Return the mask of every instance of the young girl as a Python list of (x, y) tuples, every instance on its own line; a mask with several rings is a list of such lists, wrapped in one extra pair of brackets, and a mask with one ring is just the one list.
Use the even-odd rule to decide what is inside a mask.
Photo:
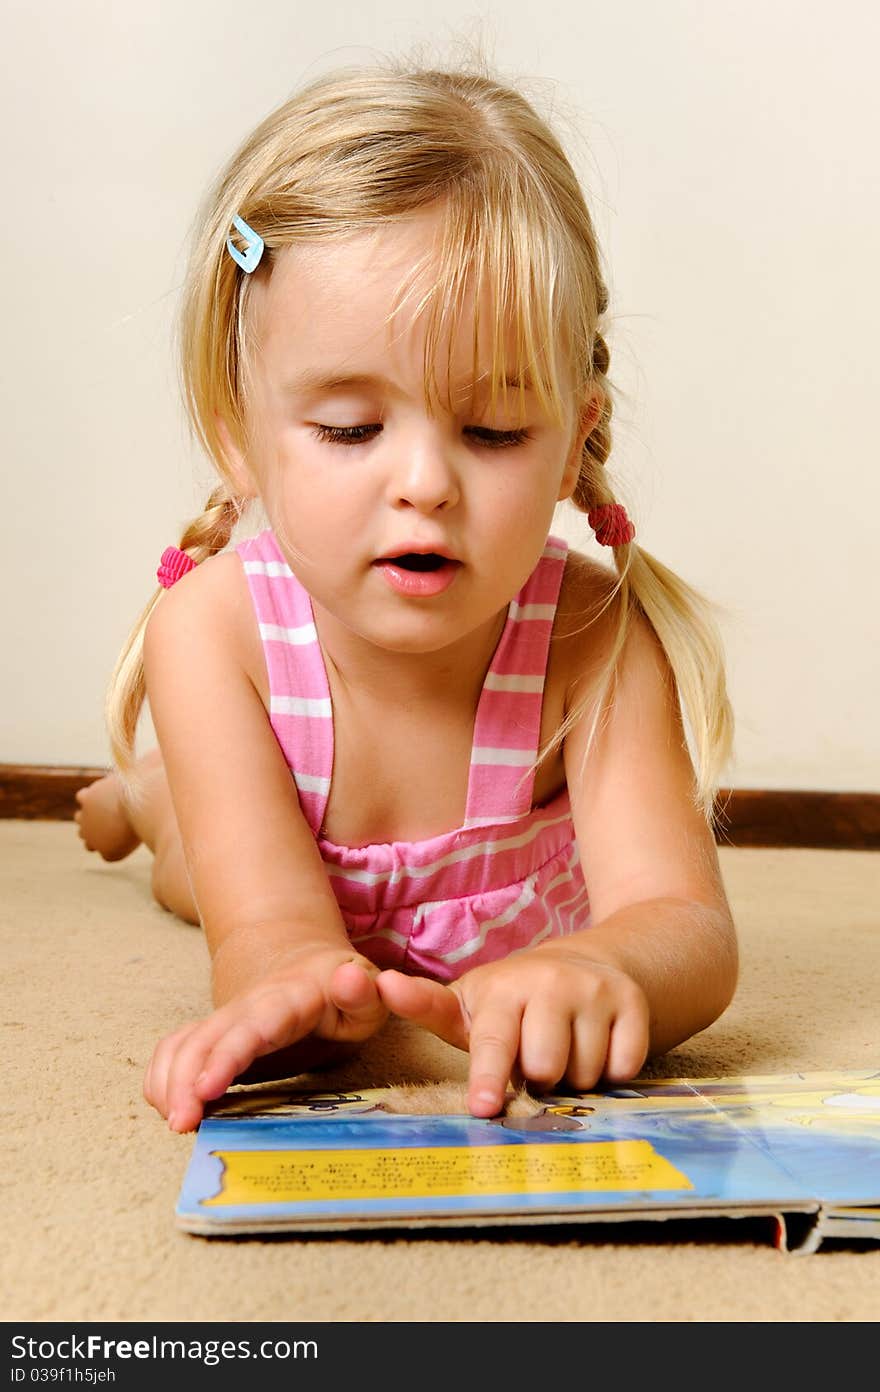
[[(154, 851), (153, 890), (160, 903), (207, 933), (215, 1012), (161, 1040), (148, 1067), (144, 1094), (178, 1132), (196, 1127), (206, 1104), (240, 1078), (288, 1076), (354, 1048), (395, 1012), (470, 1053), (468, 1105), (480, 1117), (499, 1112), (511, 1074), (544, 1089), (562, 1080), (579, 1089), (630, 1079), (646, 1061), (710, 1025), (729, 1003), (736, 979), (736, 943), (711, 831), (713, 791), (729, 750), (731, 723), (719, 646), (702, 600), (638, 546), (606, 473), (612, 400), (603, 320), (608, 305), (593, 228), (579, 184), (556, 138), (524, 98), (483, 71), (437, 71), (392, 63), (320, 77), (264, 121), (232, 159), (207, 201), (194, 247), (182, 311), (183, 378), (190, 418), (221, 479), (204, 511), (162, 555), (156, 592), (118, 662), (107, 705), (115, 773), (79, 793), (78, 830), (87, 847), (117, 860), (142, 840)], [(614, 572), (548, 534), (558, 501), (579, 507), (614, 561)], [(160, 748), (135, 763), (135, 728), (147, 693)], [(233, 529), (252, 500), (259, 500), (269, 527), (227, 551)]]

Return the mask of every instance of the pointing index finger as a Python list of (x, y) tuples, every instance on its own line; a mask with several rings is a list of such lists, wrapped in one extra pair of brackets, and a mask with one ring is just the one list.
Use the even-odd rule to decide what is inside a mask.
[(469, 1075), (468, 1104), (473, 1115), (480, 1117), (493, 1117), (502, 1109), (511, 1074), (519, 1052), (521, 1013), (501, 1012), (494, 1010), (490, 1013), (478, 1014), (471, 1023), (469, 1049), (471, 1057)]

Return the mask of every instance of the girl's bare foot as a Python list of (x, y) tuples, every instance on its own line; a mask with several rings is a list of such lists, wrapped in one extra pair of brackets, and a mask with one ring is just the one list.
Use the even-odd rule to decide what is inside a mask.
[(74, 820), (78, 825), (80, 837), (89, 851), (98, 851), (106, 861), (117, 861), (130, 854), (140, 843), (141, 839), (131, 823), (124, 800), (121, 782), (115, 773), (111, 773), (75, 793), (75, 797), (80, 809), (74, 814)]

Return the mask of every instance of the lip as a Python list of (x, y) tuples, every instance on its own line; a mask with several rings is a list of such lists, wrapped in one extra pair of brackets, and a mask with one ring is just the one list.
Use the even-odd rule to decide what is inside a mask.
[[(453, 584), (461, 568), (461, 562), (452, 556), (448, 548), (441, 546), (427, 545), (423, 542), (404, 542), (391, 553), (374, 561), (373, 565), (382, 575), (387, 584), (397, 593), (409, 597), (426, 598), (441, 594)], [(436, 555), (444, 558), (444, 563), (435, 569), (423, 571), (414, 571), (395, 564), (396, 558), (407, 554), (422, 555)]]
[(377, 564), (387, 563), (402, 555), (410, 554), (423, 555), (434, 554), (439, 555), (451, 561), (456, 561), (457, 559), (452, 551), (441, 543), (435, 544), (412, 540), (404, 540), (390, 549), (377, 559)]

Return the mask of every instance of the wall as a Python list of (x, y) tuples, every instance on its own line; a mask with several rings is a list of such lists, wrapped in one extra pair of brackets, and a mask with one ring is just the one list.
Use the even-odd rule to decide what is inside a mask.
[[(7, 3), (5, 80), (0, 93), (5, 152), (3, 395), (3, 713), (0, 761), (103, 765), (108, 757), (100, 710), (104, 686), (129, 625), (151, 593), (158, 556), (208, 495), (210, 472), (189, 445), (177, 394), (171, 332), (190, 225), (204, 187), (244, 132), (302, 82), (329, 68), (428, 42), (434, 57), (454, 60), (458, 38), (480, 40), (503, 76), (524, 79), (552, 117), (588, 190), (609, 269), (613, 316), (612, 373), (619, 391), (613, 468), (644, 545), (720, 603), (739, 729), (734, 786), (868, 790), (880, 787), (879, 688), (874, 551), (880, 489), (875, 424), (880, 385), (876, 251), (880, 238), (876, 75), (880, 14), (867, 0), (844, 0), (834, 8), (789, 0), (545, 1), (540, 30), (530, 3), (444, 4), (442, 22), (396, 3), (340, 0), (329, 8), (262, 0), (246, 8), (237, 0), (157, 0), (147, 5)], [(594, 546), (577, 515), (559, 523), (571, 540)]]

